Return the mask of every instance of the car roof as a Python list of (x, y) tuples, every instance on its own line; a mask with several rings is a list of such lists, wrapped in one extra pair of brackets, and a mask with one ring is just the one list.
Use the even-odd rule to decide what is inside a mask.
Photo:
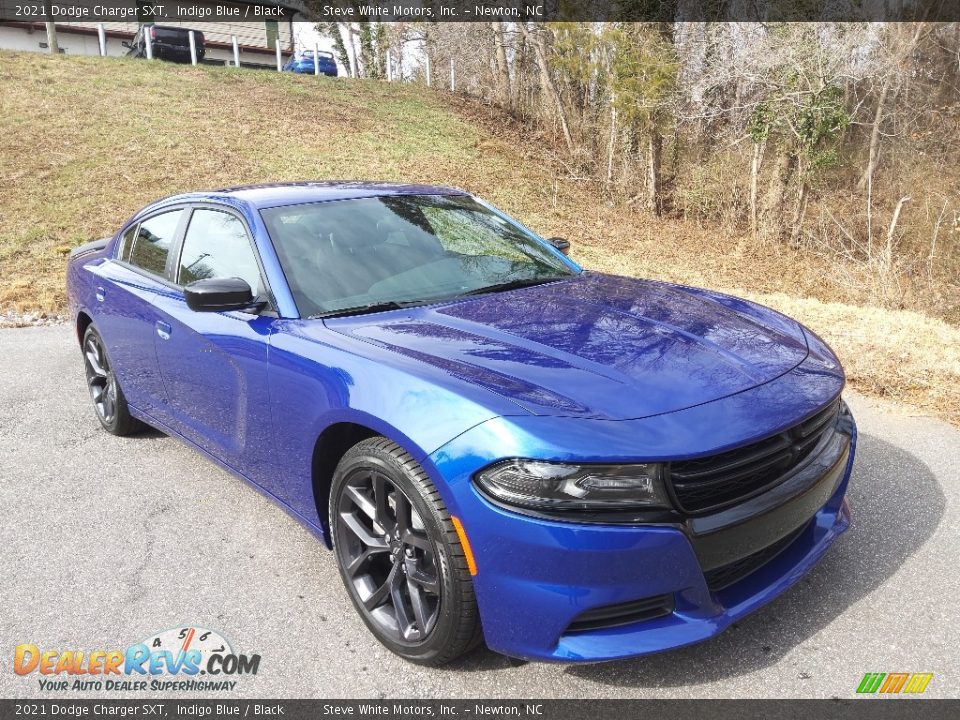
[(312, 181), (305, 182), (251, 185), (231, 187), (182, 194), (166, 198), (148, 206), (153, 209), (159, 205), (177, 202), (217, 201), (239, 201), (257, 209), (289, 205), (338, 200), (395, 195), (468, 195), (465, 191), (451, 187), (366, 181)]

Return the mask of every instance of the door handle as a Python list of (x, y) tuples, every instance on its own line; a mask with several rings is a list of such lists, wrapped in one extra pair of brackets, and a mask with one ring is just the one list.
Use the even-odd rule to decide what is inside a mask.
[(165, 322), (161, 321), (157, 321), (155, 326), (157, 334), (161, 339), (168, 340), (170, 339), (170, 335), (172, 330), (170, 325)]
[(95, 294), (97, 301), (102, 302), (105, 300), (105, 290), (101, 285), (96, 288)]

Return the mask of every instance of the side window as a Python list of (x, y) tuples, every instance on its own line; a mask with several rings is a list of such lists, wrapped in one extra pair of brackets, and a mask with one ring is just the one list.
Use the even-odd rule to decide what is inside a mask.
[(183, 244), (178, 273), (178, 283), (185, 286), (197, 280), (208, 278), (237, 277), (246, 281), (252, 289), (255, 298), (262, 293), (260, 270), (244, 224), (232, 214), (214, 210), (198, 209), (193, 212)]
[(183, 210), (176, 210), (155, 216), (141, 223), (129, 259), (130, 263), (162, 278), (165, 274), (165, 266), (170, 248), (175, 238), (177, 229)]
[(134, 239), (138, 226), (134, 223), (121, 237), (117, 253), (117, 258), (124, 261), (129, 261)]

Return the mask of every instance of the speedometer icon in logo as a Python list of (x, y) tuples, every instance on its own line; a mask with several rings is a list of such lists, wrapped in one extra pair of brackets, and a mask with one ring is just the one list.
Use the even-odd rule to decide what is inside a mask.
[(167, 630), (147, 638), (142, 641), (149, 649), (151, 653), (169, 651), (174, 657), (192, 651), (200, 651), (200, 658), (196, 665), (202, 668), (206, 668), (211, 655), (218, 654), (224, 656), (233, 654), (232, 646), (226, 638), (216, 631), (196, 626), (187, 626)]

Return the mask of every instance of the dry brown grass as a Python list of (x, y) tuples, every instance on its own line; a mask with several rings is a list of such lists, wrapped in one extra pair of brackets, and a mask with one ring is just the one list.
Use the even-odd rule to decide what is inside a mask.
[(486, 152), (483, 131), (451, 113), (436, 95), (425, 95), (416, 88), (370, 81), (342, 82), (284, 74), (202, 67), (195, 68), (123, 59), (57, 58), (31, 53), (0, 52), (0, 133), (0, 173), (5, 186), (0, 205), (0, 309), (35, 309), (54, 312), (62, 306), (64, 257), (72, 246), (112, 233), (123, 220), (149, 201), (177, 192), (249, 183), (320, 178), (404, 180), (456, 184), (491, 194), (497, 188), (514, 188), (515, 209), (538, 202), (530, 193), (538, 188), (508, 154)]
[(912, 311), (898, 311), (797, 298), (781, 294), (757, 294), (743, 291), (744, 296), (785, 313), (809, 326), (839, 353), (851, 385), (866, 394), (896, 399), (960, 425), (960, 328)]
[(577, 244), (579, 261), (597, 270), (662, 279), (713, 288), (759, 302), (794, 317), (814, 330), (834, 348), (843, 363), (851, 386), (867, 394), (895, 399), (960, 425), (960, 327), (914, 311), (873, 307), (811, 297), (824, 292), (822, 277), (833, 269), (816, 259), (806, 258), (794, 251), (759, 249), (748, 241), (731, 238), (719, 248), (710, 236), (684, 238), (684, 229), (666, 220), (637, 225), (638, 232), (632, 237), (623, 237), (626, 228), (606, 232), (615, 239), (609, 246), (585, 242)]
[(6, 182), (0, 205), (0, 310), (58, 311), (62, 308), (65, 253), (75, 244), (111, 233), (125, 218), (152, 199), (181, 191), (245, 183), (320, 178), (367, 178), (457, 185), (487, 198), (543, 234), (570, 237), (576, 258), (590, 268), (730, 290), (780, 309), (807, 323), (836, 348), (855, 388), (916, 405), (960, 424), (960, 329), (915, 312), (870, 308), (857, 284), (845, 281), (856, 267), (839, 270), (833, 260), (675, 220), (657, 220), (606, 200), (601, 189), (581, 182), (555, 181), (556, 163), (542, 144), (530, 141), (517, 126), (493, 122), (469, 102), (419, 88), (368, 81), (333, 81), (273, 73), (185, 67), (120, 59), (67, 58), (0, 52), (0, 174)]

